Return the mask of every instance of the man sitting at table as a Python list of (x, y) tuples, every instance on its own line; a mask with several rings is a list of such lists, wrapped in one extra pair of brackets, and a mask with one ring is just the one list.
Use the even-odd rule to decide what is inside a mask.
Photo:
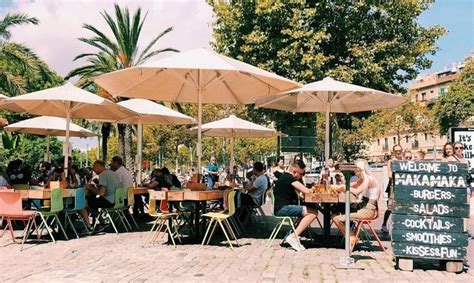
[(288, 216), (303, 217), (296, 228), (296, 232), (287, 236), (285, 240), (291, 247), (297, 251), (301, 251), (305, 249), (299, 242), (297, 238), (317, 217), (317, 210), (313, 208), (298, 204), (298, 196), (297, 191), (306, 194), (312, 192), (299, 181), (304, 174), (306, 165), (301, 161), (294, 161), (290, 166), (288, 172), (284, 172), (276, 182), (274, 190), (275, 203), (274, 204), (274, 212), (276, 216)]
[(239, 214), (241, 222), (246, 220), (248, 210), (244, 207), (252, 208), (253, 207), (262, 205), (262, 201), (265, 192), (268, 188), (269, 182), (265, 173), (264, 166), (262, 162), (255, 162), (253, 169), (253, 174), (256, 178), (255, 180), (249, 188), (245, 188), (245, 192), (241, 194), (241, 198), (242, 212)]
[[(96, 160), (93, 164), (92, 169), (99, 177), (97, 186), (93, 184), (85, 184), (84, 188), (85, 187), (89, 192), (86, 197), (87, 203), (87, 207), (92, 209), (105, 208), (109, 208), (114, 206), (115, 198), (115, 192), (117, 188), (122, 187), (122, 185), (120, 182), (120, 177), (114, 172), (110, 170), (105, 168), (105, 162), (100, 160)], [(82, 209), (81, 214), (85, 222), (87, 227), (91, 230), (91, 226), (88, 215), (87, 209)]]
[(129, 188), (133, 186), (133, 177), (129, 170), (128, 170), (123, 166), (123, 162), (121, 157), (117, 156), (114, 156), (111, 161), (111, 168), (119, 177), (119, 179), (124, 189), (124, 196), (125, 202), (127, 205), (128, 193), (128, 188)]

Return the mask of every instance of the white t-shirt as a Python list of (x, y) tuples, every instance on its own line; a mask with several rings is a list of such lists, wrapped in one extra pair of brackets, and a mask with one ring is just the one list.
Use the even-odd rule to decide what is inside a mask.
[(127, 193), (128, 188), (133, 186), (133, 177), (131, 173), (123, 166), (120, 166), (115, 172), (119, 177), (120, 182), (125, 192), (125, 198), (129, 199), (128, 198), (128, 191)]

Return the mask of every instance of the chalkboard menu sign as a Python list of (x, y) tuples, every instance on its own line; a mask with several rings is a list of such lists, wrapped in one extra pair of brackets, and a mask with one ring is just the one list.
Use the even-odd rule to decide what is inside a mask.
[(468, 244), (468, 236), (466, 232), (466, 220), (469, 216), (469, 203), (467, 191), (467, 179), (468, 169), (466, 164), (417, 161), (392, 161), (394, 190), (392, 245), (394, 256), (401, 258), (416, 258), (435, 259), (451, 261), (462, 261), (466, 255), (466, 248)]

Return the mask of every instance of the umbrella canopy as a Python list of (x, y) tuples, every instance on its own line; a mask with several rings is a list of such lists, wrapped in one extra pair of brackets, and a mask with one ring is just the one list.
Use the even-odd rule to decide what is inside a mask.
[(325, 79), (305, 85), (303, 87), (279, 94), (258, 99), (255, 106), (293, 112), (326, 112), (326, 140), (325, 152), (326, 161), (329, 157), (329, 113), (348, 113), (377, 110), (389, 108), (394, 108), (401, 105), (408, 100), (404, 97), (369, 88), (342, 82), (326, 77)]
[(138, 128), (137, 164), (138, 170), (138, 182), (141, 182), (142, 162), (142, 125), (173, 125), (196, 124), (196, 122), (193, 118), (157, 103), (144, 99), (131, 99), (117, 103), (120, 105), (128, 109), (137, 113), (137, 115), (122, 119), (116, 122), (128, 124), (136, 124)]
[[(108, 119), (119, 120), (131, 116), (136, 115), (136, 113), (101, 97), (81, 89), (68, 83), (64, 85), (6, 99), (0, 104), (0, 108), (3, 109), (21, 113), (26, 113), (34, 115), (46, 115), (66, 118), (66, 134), (65, 145), (69, 146), (69, 137), (70, 121), (72, 118), (95, 119), (99, 119), (104, 120)], [(67, 163), (69, 148), (65, 152), (65, 171), (67, 176)]]
[(377, 90), (334, 80), (326, 76), (323, 80), (307, 84), (300, 88), (284, 93), (259, 99), (256, 105), (260, 107), (270, 108), (292, 112), (325, 112), (329, 109), (331, 113), (347, 113), (377, 110), (396, 107), (406, 102), (406, 98), (401, 96), (392, 94)]
[(136, 115), (136, 113), (120, 106), (111, 101), (77, 87), (69, 83), (62, 86), (47, 89), (13, 97), (4, 100), (0, 108), (3, 109), (21, 113), (25, 113), (33, 115), (45, 115), (59, 117), (66, 117), (68, 112), (71, 118), (76, 118), (106, 120), (119, 120), (131, 116)]
[[(229, 117), (219, 120), (204, 124), (201, 127), (203, 135), (207, 136), (216, 137), (240, 137), (247, 138), (270, 137), (274, 137), (282, 134), (273, 129), (268, 128), (239, 118), (234, 115), (230, 115)], [(198, 127), (190, 128), (190, 133), (197, 133)]]
[(8, 97), (2, 94), (0, 94), (0, 100), (7, 99)]
[[(10, 125), (4, 128), (6, 131), (24, 133), (47, 136), (47, 145), (45, 157), (45, 161), (50, 161), (49, 155), (50, 151), (50, 136), (66, 136), (66, 119), (64, 118), (47, 116), (42, 116), (21, 121)], [(98, 136), (95, 133), (79, 126), (73, 123), (70, 123), (69, 136), (78, 137), (89, 137)]]
[[(294, 112), (326, 112), (325, 159), (329, 160), (329, 121), (331, 112), (340, 113), (347, 113), (376, 110), (390, 108), (394, 108), (401, 105), (407, 101), (406, 98), (373, 89), (342, 82), (327, 77), (323, 80), (308, 84), (298, 89), (276, 95), (272, 97), (263, 98), (256, 102), (256, 106)], [(345, 255), (344, 262), (349, 263), (351, 262), (349, 251), (349, 237), (350, 223), (349, 216), (350, 212), (349, 199), (349, 190), (346, 190), (345, 202)]]
[(146, 99), (131, 99), (117, 103), (117, 104), (137, 113), (137, 115), (129, 117), (116, 121), (120, 123), (131, 124), (154, 125), (177, 125), (196, 124), (196, 120), (179, 112), (162, 105)]
[(289, 90), (301, 86), (295, 82), (253, 66), (206, 49), (197, 49), (179, 53), (169, 57), (135, 67), (117, 71), (97, 77), (93, 80), (108, 92), (114, 96), (145, 98), (174, 102), (198, 103), (198, 143), (197, 147), (198, 167), (200, 171), (200, 160), (202, 155), (201, 146), (202, 103), (225, 104), (250, 104), (260, 97)]
[[(234, 115), (230, 115), (229, 117), (219, 120), (204, 124), (201, 127), (203, 135), (213, 137), (226, 137), (231, 138), (231, 156), (230, 169), (232, 170), (234, 163), (234, 137), (250, 138), (269, 137), (281, 136), (282, 134), (273, 129), (267, 128), (257, 124), (239, 118)], [(190, 133), (197, 133), (198, 129), (199, 128), (195, 127), (189, 130)]]
[[(66, 136), (66, 130), (65, 128), (66, 124), (66, 120), (65, 118), (46, 116), (37, 117), (25, 120), (12, 124), (4, 128), (4, 130), (12, 132), (26, 133), (31, 134), (49, 136)], [(73, 123), (70, 123), (69, 136), (72, 137), (89, 137), (98, 136), (95, 133), (79, 126)]]

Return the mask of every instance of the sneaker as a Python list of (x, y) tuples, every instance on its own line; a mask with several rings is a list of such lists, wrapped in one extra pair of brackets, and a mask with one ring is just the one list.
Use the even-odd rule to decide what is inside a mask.
[(83, 228), (77, 231), (79, 235), (91, 235), (93, 231), (92, 227), (81, 227)]
[(386, 225), (382, 225), (381, 231), (383, 232), (381, 233), (388, 234), (389, 232), (389, 231)]
[(288, 236), (287, 236), (285, 240), (295, 251), (301, 251), (305, 250), (305, 248), (301, 246), (297, 238), (292, 234)]

